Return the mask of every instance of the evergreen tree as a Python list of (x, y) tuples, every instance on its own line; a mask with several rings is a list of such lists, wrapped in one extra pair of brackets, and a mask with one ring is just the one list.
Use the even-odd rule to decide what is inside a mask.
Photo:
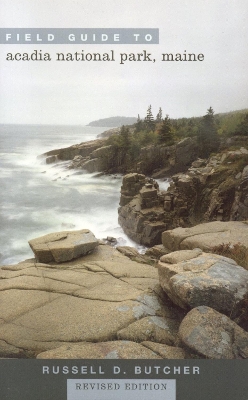
[(131, 145), (131, 141), (129, 128), (124, 126), (121, 127), (119, 138), (120, 136), (120, 145), (119, 143), (120, 149), (120, 156), (121, 164), (125, 164), (127, 161), (128, 155)]
[(162, 122), (162, 110), (160, 106), (159, 111), (156, 117), (156, 122)]
[(140, 118), (139, 113), (138, 115), (137, 122), (135, 124), (135, 133), (140, 132), (143, 128), (143, 123), (141, 119)]
[(149, 130), (154, 130), (155, 128), (155, 124), (154, 117), (153, 117), (151, 105), (150, 105), (147, 110), (147, 114), (144, 121), (145, 123), (146, 129)]
[(246, 113), (243, 118), (243, 119), (237, 127), (237, 129), (235, 133), (237, 135), (248, 136), (248, 113)]
[(161, 125), (158, 130), (158, 142), (162, 144), (172, 145), (174, 142), (174, 135), (170, 119), (168, 115), (166, 115), (166, 116), (163, 120)]
[(120, 142), (121, 148), (125, 149), (126, 151), (129, 148), (130, 144), (130, 132), (128, 127), (124, 126), (122, 126), (120, 132)]
[(217, 132), (217, 128), (214, 117), (214, 112), (211, 106), (207, 111), (207, 113), (202, 119), (202, 121), (200, 127), (198, 131), (197, 138), (200, 152), (200, 156), (203, 157), (207, 158), (211, 153), (217, 151), (219, 147), (220, 142), (219, 137)]

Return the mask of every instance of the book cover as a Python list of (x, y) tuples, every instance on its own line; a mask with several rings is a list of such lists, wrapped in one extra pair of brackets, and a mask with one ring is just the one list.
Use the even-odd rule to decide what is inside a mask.
[(142, 0), (132, 1), (56, 1), (0, 0), (0, 141), (1, 145), (0, 322), (0, 395), (5, 400), (28, 399), (113, 399), (120, 396), (136, 399), (152, 397), (170, 400), (220, 398), (245, 400), (247, 396), (247, 365), (248, 243), (247, 239), (248, 199), (247, 17), (248, 9), (245, 1)]

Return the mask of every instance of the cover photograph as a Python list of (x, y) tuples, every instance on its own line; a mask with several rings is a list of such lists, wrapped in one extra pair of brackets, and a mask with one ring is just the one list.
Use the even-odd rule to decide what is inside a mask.
[(247, 400), (248, 314), (248, 71), (247, 28), (248, 6), (246, 0), (168, 0), (84, 1), (0, 0), (0, 227), (0, 398), (6, 400), (81, 400), (126, 398), (131, 400), (142, 399), (171, 400), (204, 399)]

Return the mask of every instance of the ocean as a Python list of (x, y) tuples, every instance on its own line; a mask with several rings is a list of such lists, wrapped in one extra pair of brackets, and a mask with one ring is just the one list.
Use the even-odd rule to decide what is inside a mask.
[(118, 209), (122, 176), (118, 175), (100, 177), (95, 174), (83, 173), (79, 170), (68, 170), (63, 162), (48, 165), (38, 156), (48, 151), (95, 139), (102, 132), (108, 128), (82, 126), (20, 125), (0, 125), (0, 165), (1, 169), (0, 182), (1, 186), (0, 201), (0, 265), (14, 264), (34, 256), (28, 244), (28, 240), (53, 232), (67, 230), (90, 229), (99, 240), (111, 236), (117, 238), (119, 245), (135, 246), (142, 252), (142, 247), (137, 245), (126, 236), (118, 223)]

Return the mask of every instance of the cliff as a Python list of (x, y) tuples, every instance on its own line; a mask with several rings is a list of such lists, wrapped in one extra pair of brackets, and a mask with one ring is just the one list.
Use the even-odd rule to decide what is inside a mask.
[(119, 214), (119, 222), (126, 234), (139, 243), (150, 246), (161, 243), (161, 231), (181, 227), (189, 227), (203, 222), (214, 221), (240, 221), (248, 219), (248, 150), (242, 146), (239, 150), (226, 150), (206, 160), (197, 159), (185, 173), (180, 173), (172, 176), (172, 182), (166, 192), (160, 191), (155, 181), (146, 179), (144, 175), (135, 173), (124, 176), (121, 191)]
[(167, 177), (178, 172), (184, 172), (198, 156), (198, 147), (197, 142), (195, 137), (191, 138), (187, 138), (183, 139), (174, 145), (170, 146), (164, 145), (152, 145), (142, 148), (139, 160), (137, 160), (137, 172), (146, 174), (150, 174), (154, 178)]

